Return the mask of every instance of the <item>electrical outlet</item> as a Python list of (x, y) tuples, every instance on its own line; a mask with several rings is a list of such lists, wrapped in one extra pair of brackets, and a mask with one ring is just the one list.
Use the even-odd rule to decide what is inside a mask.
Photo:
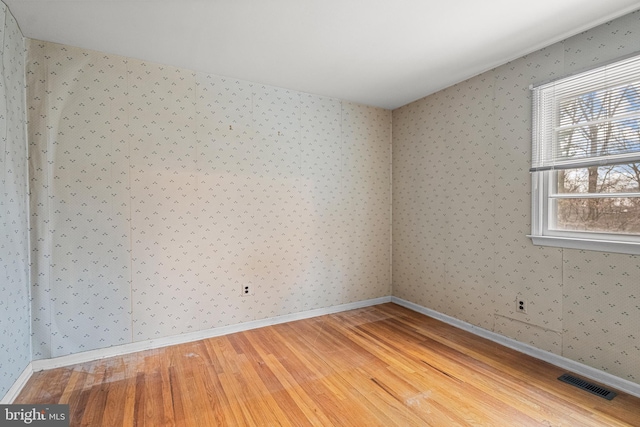
[(242, 288), (242, 296), (247, 296), (252, 295), (252, 290), (251, 285), (247, 284), (244, 284)]
[(517, 312), (526, 314), (527, 312), (527, 301), (523, 299), (520, 297), (519, 296), (516, 300), (516, 310)]

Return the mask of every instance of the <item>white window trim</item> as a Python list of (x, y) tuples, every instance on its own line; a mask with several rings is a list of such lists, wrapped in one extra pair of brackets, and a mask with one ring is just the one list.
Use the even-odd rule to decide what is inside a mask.
[(551, 187), (550, 176), (555, 172), (551, 171), (537, 172), (532, 173), (532, 220), (530, 237), (534, 245), (547, 246), (562, 248), (640, 255), (640, 236), (620, 235), (609, 233), (599, 233), (584, 231), (565, 231), (553, 230), (549, 228), (547, 222), (550, 217), (549, 194)]
[[(555, 138), (554, 127), (547, 121), (537, 123), (541, 113), (538, 107), (551, 108), (552, 114), (556, 114), (556, 95), (562, 97), (580, 93), (585, 86), (593, 90), (608, 87), (616, 87), (632, 79), (636, 81), (640, 70), (640, 55), (636, 53), (581, 72), (529, 88), (543, 90), (552, 87), (558, 87), (559, 91), (548, 98), (537, 90), (534, 98), (532, 125), (533, 135), (532, 154), (532, 217), (530, 237), (534, 245), (640, 255), (640, 235), (595, 232), (587, 231), (559, 230), (547, 221), (554, 221), (555, 214), (549, 210), (555, 205), (551, 201), (554, 196), (555, 168), (580, 168), (600, 163), (605, 164), (609, 161), (628, 162), (640, 162), (640, 152), (630, 152), (616, 156), (607, 156), (607, 159), (569, 159), (557, 158), (546, 148), (550, 138)], [(638, 197), (636, 193), (624, 197)]]

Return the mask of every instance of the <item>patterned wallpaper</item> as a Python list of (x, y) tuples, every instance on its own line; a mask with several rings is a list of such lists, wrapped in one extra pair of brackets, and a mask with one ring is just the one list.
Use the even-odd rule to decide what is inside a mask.
[[(31, 228), (31, 304), (33, 357), (40, 359), (390, 295), (391, 289), (391, 187), (393, 183), (393, 295), (638, 383), (640, 306), (637, 285), (640, 260), (633, 256), (532, 246), (530, 239), (530, 86), (640, 50), (640, 18), (636, 12), (512, 62), (389, 113), (377, 108), (40, 41), (28, 40), (27, 85)], [(7, 135), (1, 155), (2, 193), (16, 196), (0, 199), (0, 208), (13, 220), (1, 222), (2, 235), (13, 236), (12, 246), (0, 246), (0, 264), (6, 272), (11, 305), (0, 305), (0, 328), (14, 340), (0, 346), (0, 396), (28, 363), (27, 228), (25, 152), (20, 150), (20, 105), (22, 39), (13, 19), (7, 19), (3, 32), (2, 104)], [(514, 313), (517, 295), (529, 301), (528, 314)], [(240, 296), (243, 284), (251, 287), (250, 296)], [(393, 126), (393, 164), (390, 157)]]
[[(32, 256), (33, 298), (33, 346), (35, 359), (60, 356), (98, 348), (162, 337), (390, 295), (391, 183), (391, 111), (61, 45), (30, 40), (27, 66), (34, 250)], [(252, 295), (241, 297), (241, 287), (249, 284)]]
[[(399, 297), (534, 346), (572, 359), (640, 384), (640, 335), (637, 330), (640, 323), (640, 257), (634, 256), (534, 246), (526, 235), (530, 233), (531, 199), (529, 171), (531, 139), (531, 102), (529, 85), (549, 80), (626, 55), (640, 51), (640, 13), (633, 13), (516, 60), (408, 105), (393, 112), (393, 294)], [(515, 313), (517, 295), (528, 301), (528, 314)]]
[(0, 2), (0, 60), (1, 64), (0, 75), (0, 291), (2, 295), (0, 299), (0, 334), (3, 338), (0, 342), (0, 398), (4, 396), (31, 360), (29, 306), (28, 258), (29, 254), (28, 215), (27, 149), (25, 125), (24, 70), (24, 40), (16, 22), (4, 4)]

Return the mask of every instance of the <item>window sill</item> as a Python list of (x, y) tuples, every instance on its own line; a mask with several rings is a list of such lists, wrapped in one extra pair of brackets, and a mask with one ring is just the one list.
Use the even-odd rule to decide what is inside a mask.
[(636, 255), (640, 255), (640, 243), (614, 241), (572, 238), (552, 236), (539, 236), (529, 235), (534, 245), (547, 246), (563, 248), (586, 250)]

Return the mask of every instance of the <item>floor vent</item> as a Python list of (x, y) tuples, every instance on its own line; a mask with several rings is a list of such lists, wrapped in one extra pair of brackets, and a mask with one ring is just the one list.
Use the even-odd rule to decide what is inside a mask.
[(579, 388), (608, 400), (612, 400), (616, 396), (615, 392), (608, 390), (591, 383), (575, 377), (568, 374), (564, 374), (557, 379), (559, 380), (572, 385)]

